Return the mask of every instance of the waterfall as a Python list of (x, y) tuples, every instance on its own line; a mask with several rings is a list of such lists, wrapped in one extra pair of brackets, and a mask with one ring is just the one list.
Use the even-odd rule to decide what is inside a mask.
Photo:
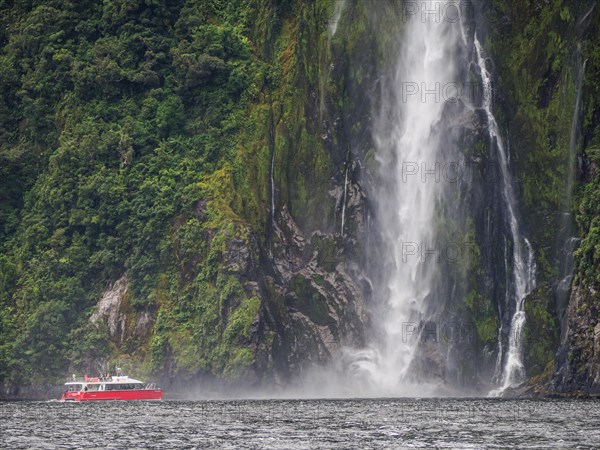
[(558, 276), (556, 290), (557, 309), (562, 331), (565, 330), (564, 321), (573, 275), (573, 253), (579, 241), (573, 234), (573, 221), (571, 211), (572, 196), (575, 176), (575, 170), (581, 110), (581, 101), (583, 81), (587, 60), (578, 63), (578, 69), (576, 81), (576, 94), (571, 124), (570, 137), (567, 162), (565, 174), (566, 175), (565, 198), (559, 222), (558, 242), (562, 242), (558, 251)]
[[(535, 286), (535, 264), (532, 247), (527, 239), (521, 234), (516, 211), (516, 199), (509, 170), (508, 153), (499, 130), (492, 108), (492, 87), (491, 76), (487, 68), (482, 46), (475, 33), (474, 40), (477, 61), (481, 74), (483, 93), (483, 108), (486, 114), (490, 144), (496, 148), (502, 183), (503, 200), (506, 212), (512, 246), (512, 266), (506, 269), (512, 269), (511, 283), (507, 283), (505, 297), (514, 303), (514, 313), (510, 322), (508, 346), (506, 350), (506, 356), (497, 360), (500, 362), (505, 361), (502, 370), (496, 368), (497, 372), (502, 374), (500, 388), (491, 392), (490, 395), (499, 395), (508, 387), (518, 385), (524, 381), (525, 375), (523, 360), (523, 333), (526, 318), (524, 304), (525, 298)], [(498, 351), (502, 352), (503, 348), (499, 345)]]
[(271, 205), (271, 222), (273, 226), (275, 223), (275, 191), (274, 174), (275, 152), (274, 150), (271, 157), (270, 174), (270, 183)]
[(344, 186), (342, 203), (341, 220), (341, 231), (340, 231), (342, 238), (344, 235), (345, 216), (346, 202), (347, 193), (348, 175), (349, 165), (347, 165), (345, 173)]
[[(372, 320), (374, 332), (368, 346), (359, 350), (345, 349), (343, 359), (348, 362), (347, 373), (368, 391), (381, 395), (438, 395), (448, 387), (448, 381), (461, 376), (453, 354), (469, 347), (439, 343), (439, 327), (444, 318), (454, 315), (453, 302), (460, 302), (463, 293), (460, 279), (465, 261), (453, 266), (439, 248), (453, 239), (463, 239), (469, 195), (463, 196), (466, 185), (450, 185), (442, 168), (465, 163), (462, 137), (472, 114), (479, 108), (487, 122), (487, 134), (492, 158), (500, 170), (499, 189), (504, 233), (506, 283), (503, 302), (498, 303), (498, 317), (511, 317), (500, 324), (495, 378), (501, 387), (489, 395), (500, 395), (507, 387), (519, 385), (525, 378), (523, 359), (523, 336), (526, 322), (525, 298), (536, 286), (536, 267), (533, 248), (522, 232), (510, 168), (510, 148), (501, 135), (493, 110), (491, 73), (486, 66), (486, 56), (475, 32), (470, 35), (463, 15), (457, 20), (439, 20), (440, 1), (424, 0), (417, 4), (425, 10), (405, 16), (395, 51), (377, 82), (381, 93), (374, 105), (372, 133), (377, 164), (374, 191), (377, 230), (381, 251), (372, 262), (378, 280), (374, 297), (379, 301)], [(469, 54), (479, 69), (483, 99), (468, 99), (455, 102), (448, 98), (448, 87), (472, 84), (467, 70)], [(491, 239), (492, 229), (490, 211), (484, 215), (486, 239)], [(342, 213), (344, 217), (347, 177), (346, 172)], [(433, 342), (427, 340), (433, 333), (428, 325), (435, 326)], [(458, 314), (448, 320), (459, 319)]]
[(457, 48), (461, 40), (460, 24), (455, 21), (440, 20), (439, 2), (428, 0), (422, 3), (428, 13), (404, 17), (405, 26), (399, 39), (400, 50), (394, 59), (393, 73), (383, 81), (379, 107), (375, 113), (373, 132), (380, 175), (382, 182), (376, 193), (378, 222), (386, 253), (379, 263), (385, 273), (380, 295), (381, 310), (375, 319), (378, 336), (369, 348), (356, 353), (350, 372), (369, 381), (378, 393), (385, 395), (427, 395), (429, 380), (414, 372), (422, 330), (421, 324), (431, 319), (435, 312), (435, 303), (444, 301), (434, 298), (440, 277), (437, 228), (439, 212), (447, 187), (442, 184), (440, 167), (449, 157), (449, 146), (443, 125), (449, 117), (444, 89), (458, 84), (459, 70), (457, 59)]
[(339, 21), (346, 3), (346, 0), (335, 0), (334, 7), (333, 15), (329, 21), (328, 20), (327, 29), (329, 38), (333, 38), (336, 33)]

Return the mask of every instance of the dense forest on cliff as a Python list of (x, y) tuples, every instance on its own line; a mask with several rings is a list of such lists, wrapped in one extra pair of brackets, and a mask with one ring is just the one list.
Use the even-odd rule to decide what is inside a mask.
[[(246, 238), (240, 213), (261, 186), (240, 187), (247, 174), (237, 148), (241, 134), (255, 132), (248, 120), (249, 103), (258, 101), (272, 74), (247, 36), (254, 8), (244, 2), (7, 2), (2, 7), (2, 235), (2, 378), (18, 373), (41, 377), (62, 374), (70, 362), (80, 366), (86, 358), (108, 357), (113, 352), (148, 351), (150, 364), (156, 364), (165, 341), (159, 330), (167, 330), (176, 316), (188, 324), (177, 329), (184, 365), (195, 366), (199, 361), (184, 356), (193, 333), (201, 333), (200, 340), (214, 341), (205, 365), (232, 366), (246, 362), (246, 353), (232, 350), (235, 340), (242, 338), (259, 307), (254, 299), (246, 297), (238, 281), (219, 270), (219, 259), (225, 239)], [(156, 336), (149, 342), (119, 342), (120, 348), (109, 347), (106, 329), (87, 323), (100, 291), (126, 272), (129, 282), (128, 309), (156, 313)], [(218, 306), (229, 299), (242, 304), (228, 330), (220, 330)], [(258, 227), (266, 213), (250, 204)], [(202, 312), (202, 322), (192, 325), (191, 317)]]
[[(397, 2), (347, 1), (338, 24), (331, 21), (340, 2), (325, 0), (167, 0), (46, 1), (17, 0), (0, 3), (0, 386), (12, 386), (25, 379), (41, 386), (72, 372), (107, 370), (115, 365), (164, 380), (212, 377), (257, 385), (273, 380), (282, 383), (310, 364), (326, 364), (344, 346), (364, 346), (369, 332), (369, 306), (375, 295), (367, 280), (371, 250), (382, 244), (368, 240), (375, 146), (369, 132), (376, 74), (386, 66), (399, 7)], [(473, 8), (486, 25), (479, 25), (494, 64), (498, 116), (508, 138), (522, 212), (536, 253), (540, 282), (526, 303), (530, 342), (525, 352), (529, 377), (558, 391), (600, 390), (600, 329), (600, 24), (600, 8), (579, 0), (488, 0)], [(472, 351), (492, 361), (501, 319), (484, 274), (473, 261), (465, 269), (464, 301), (454, 309), (476, 325), (478, 340)], [(557, 303), (559, 211), (574, 211), (573, 232), (580, 240), (574, 254), (574, 289), (565, 305)], [(584, 66), (572, 198), (565, 195), (578, 69)], [(482, 247), (480, 219), (475, 214), (467, 220), (470, 245)], [(475, 361), (460, 370), (471, 373)]]

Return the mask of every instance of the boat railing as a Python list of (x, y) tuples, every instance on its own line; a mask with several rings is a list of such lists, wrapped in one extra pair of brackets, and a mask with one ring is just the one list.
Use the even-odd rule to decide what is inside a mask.
[(84, 377), (67, 377), (66, 380), (66, 382), (72, 382), (83, 383), (86, 381)]
[(95, 376), (91, 377), (88, 376), (87, 379), (84, 377), (68, 377), (66, 378), (66, 382), (73, 382), (80, 383), (91, 382), (112, 381), (112, 375), (110, 378), (102, 377)]

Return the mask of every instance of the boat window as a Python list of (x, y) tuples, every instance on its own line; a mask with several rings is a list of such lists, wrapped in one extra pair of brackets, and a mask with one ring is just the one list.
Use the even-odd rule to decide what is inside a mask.
[(81, 390), (82, 386), (81, 384), (77, 384), (75, 385), (69, 385), (68, 387), (68, 391), (72, 392), (79, 391)]
[(106, 386), (106, 390), (140, 390), (144, 388), (144, 385), (140, 383), (129, 383), (125, 384), (107, 384)]

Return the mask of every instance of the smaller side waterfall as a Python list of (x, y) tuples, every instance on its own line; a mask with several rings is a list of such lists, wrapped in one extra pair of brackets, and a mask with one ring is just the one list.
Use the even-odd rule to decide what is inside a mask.
[[(487, 68), (482, 46), (475, 33), (474, 39), (477, 61), (481, 74), (483, 89), (483, 106), (487, 119), (490, 144), (496, 147), (502, 182), (503, 200), (505, 205), (512, 246), (512, 267), (507, 267), (508, 270), (512, 269), (512, 275), (506, 288), (506, 299), (514, 302), (514, 312), (510, 324), (509, 339), (505, 357), (499, 356), (498, 362), (505, 361), (502, 370), (497, 366), (496, 371), (502, 374), (500, 388), (491, 392), (491, 396), (499, 395), (508, 387), (518, 385), (524, 381), (525, 375), (523, 360), (523, 334), (526, 318), (524, 304), (525, 298), (535, 286), (535, 263), (532, 248), (528, 240), (523, 237), (520, 230), (516, 209), (516, 199), (509, 170), (509, 157), (498, 127), (492, 108), (492, 91), (491, 76)], [(498, 351), (502, 353), (503, 349), (500, 344)]]
[(271, 159), (270, 172), (270, 183), (271, 205), (271, 218), (272, 224), (275, 224), (275, 191), (274, 174), (275, 152), (274, 150), (272, 153)]
[[(524, 307), (525, 298), (534, 287), (535, 277), (535, 265), (532, 248), (528, 240), (523, 238), (526, 249), (526, 259), (522, 262), (525, 273), (519, 275), (515, 273), (515, 279), (518, 284), (518, 278), (522, 278), (525, 283), (526, 290), (521, 292), (517, 291), (515, 293), (516, 309), (511, 321), (507, 355), (502, 378), (502, 390), (512, 386), (517, 386), (525, 380), (525, 370), (523, 362), (523, 351), (524, 329), (526, 318)], [(523, 258), (522, 254), (514, 258)], [(515, 271), (520, 270), (515, 267)]]
[(573, 221), (571, 210), (572, 196), (575, 178), (577, 152), (579, 132), (579, 126), (581, 111), (581, 103), (583, 80), (587, 59), (579, 63), (576, 81), (576, 94), (571, 124), (568, 159), (567, 157), (565, 196), (564, 203), (559, 221), (558, 244), (560, 248), (558, 252), (558, 275), (556, 287), (556, 298), (558, 315), (561, 325), (561, 331), (565, 330), (564, 321), (573, 275), (573, 253), (579, 241), (573, 234)]
[(347, 165), (345, 173), (344, 188), (342, 201), (341, 222), (341, 230), (340, 232), (342, 237), (344, 236), (345, 216), (345, 212), (347, 199), (347, 195), (348, 175), (349, 165)]
[(346, 3), (346, 0), (335, 0), (333, 15), (328, 22), (327, 29), (329, 38), (333, 38), (336, 33), (339, 21)]

